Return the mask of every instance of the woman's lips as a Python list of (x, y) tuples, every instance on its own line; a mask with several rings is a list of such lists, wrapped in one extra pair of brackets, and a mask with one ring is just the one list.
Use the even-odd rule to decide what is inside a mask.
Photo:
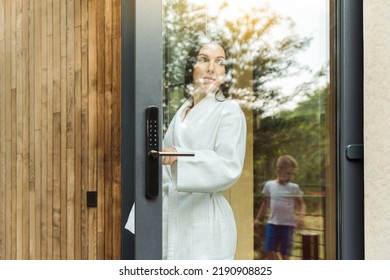
[(213, 82), (216, 80), (214, 78), (210, 77), (203, 77), (203, 80), (206, 82)]

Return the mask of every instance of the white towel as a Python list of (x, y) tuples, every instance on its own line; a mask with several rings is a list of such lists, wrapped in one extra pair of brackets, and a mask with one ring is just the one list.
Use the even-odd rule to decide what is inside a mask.
[(126, 224), (125, 227), (128, 230), (132, 233), (135, 234), (135, 202), (132, 207)]

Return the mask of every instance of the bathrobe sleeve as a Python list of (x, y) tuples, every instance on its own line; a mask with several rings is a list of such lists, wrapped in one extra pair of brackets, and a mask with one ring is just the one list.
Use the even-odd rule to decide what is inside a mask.
[[(238, 179), (241, 175), (243, 168), (245, 154), (246, 136), (246, 123), (244, 114), (238, 104), (232, 102), (223, 110), (222, 117), (210, 139), (201, 139), (213, 144), (213, 149), (195, 150), (195, 157), (179, 157), (173, 169), (177, 181), (175, 186), (178, 191), (187, 192), (218, 192), (223, 191), (231, 187)], [(188, 149), (184, 149), (180, 147), (175, 148), (179, 151), (188, 151)], [(202, 135), (197, 136), (202, 138)]]

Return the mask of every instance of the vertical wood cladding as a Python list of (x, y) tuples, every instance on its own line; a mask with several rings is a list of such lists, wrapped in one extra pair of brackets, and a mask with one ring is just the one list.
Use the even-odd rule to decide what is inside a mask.
[[(0, 245), (0, 259), (119, 259), (121, 255), (121, 149), (121, 118), (121, 0), (0, 0)], [(86, 208), (86, 191), (98, 191), (98, 204), (96, 208)]]

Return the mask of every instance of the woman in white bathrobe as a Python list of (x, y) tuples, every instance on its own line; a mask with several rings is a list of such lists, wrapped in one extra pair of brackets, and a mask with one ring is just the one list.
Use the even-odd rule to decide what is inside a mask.
[(195, 157), (163, 157), (163, 259), (234, 259), (236, 247), (237, 233), (235, 221), (231, 207), (221, 192), (233, 186), (242, 173), (245, 153), (246, 135), (246, 126), (245, 117), (240, 107), (235, 101), (227, 99), (229, 81), (227, 77), (231, 77), (228, 53), (223, 44), (208, 40), (201, 43), (190, 52), (186, 67), (185, 74), (186, 93), (190, 96), (177, 112), (171, 122), (164, 138), (164, 151), (179, 152), (193, 152)]

